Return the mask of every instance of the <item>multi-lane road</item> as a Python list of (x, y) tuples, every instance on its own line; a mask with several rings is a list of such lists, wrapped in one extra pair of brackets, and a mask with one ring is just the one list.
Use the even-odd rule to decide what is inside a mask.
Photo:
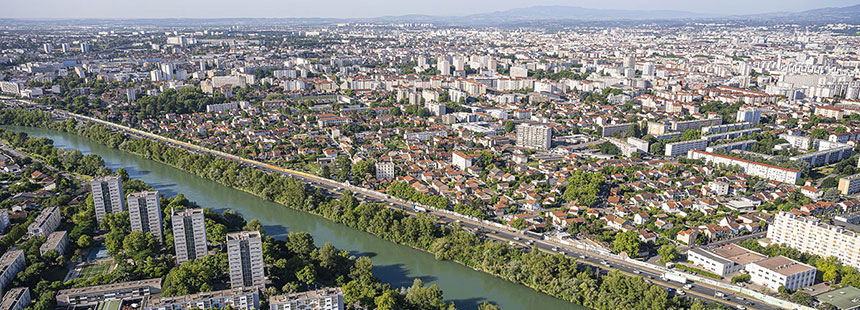
[[(596, 268), (603, 272), (615, 269), (629, 276), (641, 276), (651, 283), (664, 287), (673, 294), (695, 297), (711, 301), (716, 301), (735, 308), (762, 309), (779, 309), (758, 301), (752, 301), (745, 297), (737, 296), (703, 284), (693, 283), (685, 289), (683, 284), (662, 279), (660, 270), (644, 267), (598, 253), (565, 245), (549, 240), (541, 240), (514, 230), (495, 226), (463, 216), (425, 206), (428, 212), (436, 216), (443, 222), (449, 223), (458, 222), (464, 227), (498, 241), (532, 247), (538, 250), (566, 255), (577, 258), (579, 262)], [(99, 123), (110, 128), (133, 136), (155, 140), (193, 152), (212, 155), (236, 161), (248, 166), (272, 173), (279, 173), (299, 180), (333, 193), (340, 193), (346, 190), (352, 191), (357, 198), (367, 201), (381, 203), (413, 213), (415, 204), (383, 193), (323, 178), (303, 172), (283, 168), (210, 149), (98, 119), (53, 109), (52, 114), (61, 118), (74, 118), (80, 121)], [(723, 298), (716, 297), (717, 292), (724, 294)]]

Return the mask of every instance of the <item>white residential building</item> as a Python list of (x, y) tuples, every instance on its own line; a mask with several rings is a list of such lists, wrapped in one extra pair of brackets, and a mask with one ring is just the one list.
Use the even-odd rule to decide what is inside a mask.
[(257, 231), (242, 231), (240, 232), (230, 233), (226, 235), (230, 281), (232, 288), (249, 287), (255, 286), (264, 287), (265, 285), (264, 263), (263, 259), (261, 234)]
[(17, 274), (25, 268), (25, 256), (23, 251), (19, 250), (7, 250), (0, 258), (0, 292), (4, 291), (6, 286), (10, 284)]
[(394, 163), (390, 162), (377, 162), (375, 166), (376, 166), (376, 176), (377, 180), (381, 180), (392, 179), (395, 177), (395, 167)]
[(172, 224), (177, 264), (181, 264), (186, 261), (202, 257), (208, 255), (204, 214), (203, 209), (187, 209), (185, 210), (173, 212), (172, 219)]
[(521, 124), (516, 126), (516, 138), (517, 136), (516, 144), (517, 146), (540, 150), (546, 150), (551, 148), (552, 140), (552, 128), (544, 125)]
[(176, 310), (199, 309), (223, 309), (228, 307), (239, 310), (254, 310), (259, 309), (259, 287), (244, 287), (210, 292), (204, 292), (188, 295), (168, 297), (163, 297), (155, 295), (151, 295), (144, 298), (141, 304), (142, 310)]
[(132, 231), (150, 232), (159, 242), (163, 242), (162, 221), (162, 212), (159, 201), (159, 195), (157, 191), (146, 191), (129, 194), (126, 199), (128, 204), (130, 222)]
[(273, 296), (269, 298), (270, 310), (344, 310), (343, 299), (343, 294), (340, 288), (326, 288), (324, 289), (284, 295)]
[(115, 177), (106, 177), (93, 179), (90, 183), (93, 197), (97, 221), (100, 223), (106, 214), (111, 213), (119, 213), (124, 211), (124, 207), (122, 183), (119, 177), (113, 176)]
[(58, 207), (50, 207), (43, 210), (28, 227), (28, 232), (30, 236), (42, 237), (51, 234), (60, 225), (61, 219), (60, 211)]
[(836, 225), (831, 225), (821, 222), (818, 218), (801, 216), (791, 213), (781, 212), (776, 215), (773, 224), (768, 226), (767, 236), (772, 243), (789, 246), (803, 252), (825, 257), (833, 256), (839, 259), (843, 264), (860, 269), (860, 237), (857, 233)]

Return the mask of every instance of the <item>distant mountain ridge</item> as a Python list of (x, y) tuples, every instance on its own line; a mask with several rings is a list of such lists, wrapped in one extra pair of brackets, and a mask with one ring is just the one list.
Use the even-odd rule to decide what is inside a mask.
[(611, 19), (632, 19), (636, 20), (653, 19), (669, 19), (692, 18), (717, 17), (721, 15), (697, 13), (687, 11), (667, 10), (630, 10), (608, 9), (596, 9), (571, 6), (531, 6), (533, 7), (517, 8), (508, 10), (486, 13), (469, 15), (468, 18), (507, 18), (530, 19), (573, 19), (588, 20)]
[(142, 25), (146, 24), (172, 26), (255, 25), (323, 25), (339, 23), (408, 23), (431, 24), (454, 26), (524, 26), (559, 25), (579, 23), (637, 23), (651, 21), (678, 22), (696, 21), (717, 22), (727, 21), (777, 23), (808, 23), (812, 24), (835, 23), (849, 23), (860, 24), (860, 4), (846, 7), (833, 7), (816, 9), (799, 12), (775, 12), (759, 14), (731, 15), (692, 12), (679, 10), (644, 10), (598, 9), (573, 6), (535, 6), (461, 16), (442, 16), (414, 14), (395, 16), (383, 16), (371, 18), (260, 18), (160, 18), (118, 19), (20, 19), (0, 18), (0, 24), (28, 24), (45, 23), (88, 24)]

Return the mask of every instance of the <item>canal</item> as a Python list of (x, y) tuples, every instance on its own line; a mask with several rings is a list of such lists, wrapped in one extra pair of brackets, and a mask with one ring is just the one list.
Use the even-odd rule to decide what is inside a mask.
[(52, 139), (55, 147), (80, 150), (83, 154), (97, 154), (103, 158), (107, 166), (113, 170), (126, 168), (130, 177), (140, 179), (165, 195), (172, 196), (181, 193), (202, 207), (218, 210), (231, 209), (239, 213), (248, 220), (256, 218), (260, 220), (267, 235), (282, 239), (291, 231), (297, 232), (304, 231), (311, 234), (319, 247), (329, 241), (337, 248), (347, 250), (355, 255), (371, 257), (374, 265), (373, 273), (384, 282), (396, 288), (410, 285), (415, 277), (441, 288), (447, 301), (453, 301), (459, 309), (476, 309), (479, 304), (488, 301), (497, 304), (502, 310), (515, 310), (538, 309), (546, 310), (563, 309), (587, 309), (535, 291), (524, 286), (512, 283), (449, 261), (438, 261), (430, 254), (386, 241), (369, 234), (334, 223), (324, 218), (290, 209), (286, 207), (196, 176), (166, 165), (126, 152), (109, 148), (89, 139), (71, 134), (52, 130), (26, 127), (1, 126), (6, 129), (23, 132), (35, 137), (44, 137)]

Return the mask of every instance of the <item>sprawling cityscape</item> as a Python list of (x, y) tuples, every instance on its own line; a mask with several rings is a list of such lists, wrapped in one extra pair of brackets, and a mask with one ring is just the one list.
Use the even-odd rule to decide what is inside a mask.
[(574, 8), (538, 7), (457, 18), (420, 16), (369, 19), (61, 20), (0, 19), (0, 310), (380, 309), (430, 310), (463, 309), (860, 309), (860, 7), (730, 17), (696, 16), (672, 18), (673, 12), (581, 10), (598, 18), (561, 18)]

